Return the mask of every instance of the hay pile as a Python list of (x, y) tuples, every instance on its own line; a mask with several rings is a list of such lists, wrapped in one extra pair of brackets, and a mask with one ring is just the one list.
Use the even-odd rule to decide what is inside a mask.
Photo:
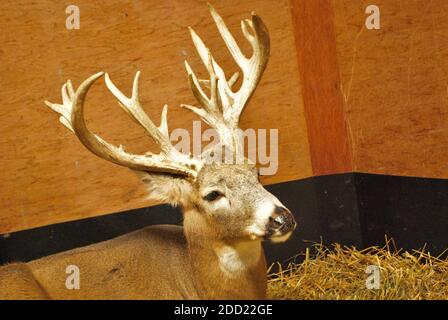
[[(442, 259), (441, 256), (434, 257), (423, 249), (406, 252), (390, 248), (389, 244), (394, 242), (387, 239), (387, 244), (384, 248), (373, 247), (359, 251), (353, 248), (336, 245), (331, 250), (319, 244), (314, 247), (316, 253), (311, 256), (308, 249), (305, 255), (305, 259), (301, 264), (290, 263), (286, 269), (282, 269), (280, 265), (275, 265), (280, 271), (269, 274), (268, 289), (268, 298), (273, 299), (336, 299), (340, 300), (365, 299), (448, 299), (448, 258)], [(380, 289), (366, 289), (366, 279), (370, 276), (365, 272), (368, 265), (379, 265), (380, 277)]]

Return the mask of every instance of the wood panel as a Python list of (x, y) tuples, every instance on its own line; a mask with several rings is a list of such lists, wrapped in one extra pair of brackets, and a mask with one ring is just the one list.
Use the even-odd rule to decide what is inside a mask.
[[(187, 57), (194, 69), (204, 73), (185, 27), (192, 25), (205, 40), (228, 73), (236, 68), (212, 23), (205, 1), (182, 0), (156, 1), (122, 1), (116, 0), (97, 2), (82, 0), (76, 2), (81, 11), (81, 29), (69, 31), (65, 27), (65, 7), (71, 3), (64, 1), (0, 1), (1, 40), (0, 57), (0, 97), (2, 104), (0, 111), (0, 204), (0, 233), (8, 232), (151, 205), (145, 196), (142, 185), (130, 171), (97, 158), (85, 149), (69, 131), (59, 124), (56, 116), (42, 102), (47, 99), (54, 102), (60, 101), (60, 87), (69, 77), (76, 85), (92, 74), (101, 70), (108, 71), (116, 84), (129, 95), (134, 72), (141, 69), (141, 101), (150, 116), (158, 119), (164, 102), (170, 104), (169, 123), (171, 128), (191, 128), (194, 115), (177, 107), (181, 103), (193, 103), (193, 98), (189, 90), (182, 61)], [(268, 184), (312, 176), (307, 135), (299, 84), (289, 1), (229, 1), (214, 3), (246, 51), (239, 28), (239, 21), (255, 9), (269, 27), (272, 40), (271, 58), (264, 77), (242, 119), (242, 128), (279, 128), (279, 174), (263, 179)], [(113, 143), (126, 145), (131, 152), (142, 152), (155, 147), (142, 132), (118, 107), (101, 80), (88, 97), (87, 120), (91, 129)]]
[(346, 117), (340, 85), (339, 68), (336, 55), (336, 42), (331, 1), (327, 0), (316, 0), (310, 1), (292, 0), (292, 9), (295, 28), (297, 51), (301, 78), (303, 98), (308, 130), (313, 171), (314, 175), (321, 175), (350, 172), (352, 171), (352, 158), (350, 141), (346, 125)]
[(399, 1), (389, 0), (378, 0), (373, 3), (379, 7), (381, 28), (377, 30), (368, 30), (364, 25), (366, 17), (365, 10), (372, 1), (333, 0), (337, 41), (337, 54), (340, 70), (345, 107), (350, 126), (355, 170), (361, 172), (439, 178), (448, 178), (448, 114), (447, 91), (448, 57), (448, 2), (443, 0), (426, 1), (422, 0)]

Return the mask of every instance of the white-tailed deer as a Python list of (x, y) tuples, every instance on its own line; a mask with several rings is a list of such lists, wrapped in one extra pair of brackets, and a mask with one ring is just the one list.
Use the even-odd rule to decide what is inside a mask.
[[(84, 103), (87, 92), (93, 83), (102, 76), (102, 71), (87, 79), (75, 91), (69, 80), (62, 88), (62, 104), (46, 103), (52, 109), (61, 115), (60, 121), (77, 136), (84, 146), (99, 157), (134, 170), (148, 187), (150, 197), (182, 208), (184, 221), (182, 226), (150, 226), (114, 239), (42, 258), (31, 262), (10, 264), (0, 268), (0, 298), (41, 299), (266, 299), (267, 273), (266, 264), (261, 242), (265, 240), (279, 242), (287, 240), (296, 226), (293, 216), (274, 195), (265, 190), (259, 181), (256, 167), (248, 162), (232, 164), (220, 162), (208, 163), (205, 156), (195, 158), (177, 151), (170, 143), (167, 122), (167, 106), (163, 108), (160, 126), (156, 126), (143, 111), (139, 101), (139, 71), (135, 76), (131, 98), (126, 97), (112, 82), (106, 73), (105, 78), (106, 85), (132, 119), (143, 127), (160, 147), (160, 153), (139, 155), (128, 153), (121, 147), (114, 146), (88, 130), (84, 118)], [(253, 48), (253, 54), (249, 59), (242, 53), (220, 16), (211, 6), (211, 14), (227, 47), (243, 74), (241, 86), (237, 91), (231, 90), (239, 74), (228, 79), (198, 35), (190, 29), (195, 46), (210, 75), (210, 80), (199, 80), (186, 61), (185, 65), (192, 90), (200, 106), (181, 105), (195, 113), (218, 133), (222, 146), (206, 151), (208, 155), (221, 151), (223, 146), (235, 154), (240, 150), (242, 143), (237, 133), (239, 118), (256, 87), (268, 61), (270, 43), (267, 28), (256, 14), (241, 22), (242, 32)], [(67, 290), (66, 285), (66, 267), (76, 265), (80, 272), (80, 290)]]

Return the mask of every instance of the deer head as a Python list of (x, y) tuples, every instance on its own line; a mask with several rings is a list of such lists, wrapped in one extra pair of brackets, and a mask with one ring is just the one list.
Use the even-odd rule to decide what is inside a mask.
[(242, 151), (242, 145), (238, 130), (239, 119), (256, 87), (267, 64), (270, 48), (269, 34), (262, 20), (253, 13), (251, 19), (242, 20), (241, 25), (243, 34), (253, 48), (253, 55), (249, 58), (243, 54), (222, 19), (210, 5), (211, 14), (227, 47), (243, 74), (240, 89), (235, 92), (232, 88), (239, 76), (238, 72), (228, 79), (199, 36), (190, 28), (191, 36), (198, 53), (210, 76), (208, 80), (198, 79), (186, 61), (185, 64), (191, 89), (199, 105), (180, 105), (184, 108), (191, 110), (219, 134), (220, 143), (212, 149), (206, 150), (203, 156), (197, 158), (182, 153), (175, 149), (169, 139), (167, 120), (167, 105), (163, 108), (160, 125), (156, 126), (143, 110), (139, 100), (139, 71), (135, 76), (131, 98), (124, 95), (113, 83), (106, 72), (105, 79), (107, 87), (118, 100), (120, 106), (133, 120), (144, 128), (160, 149), (160, 154), (147, 153), (142, 156), (126, 152), (122, 146), (114, 146), (88, 130), (84, 118), (84, 100), (91, 85), (102, 76), (103, 72), (98, 73), (85, 80), (76, 91), (69, 80), (62, 88), (62, 104), (45, 103), (52, 109), (61, 115), (60, 121), (77, 136), (84, 146), (99, 157), (134, 170), (148, 187), (150, 197), (162, 202), (183, 207), (186, 215), (192, 208), (203, 217), (213, 235), (219, 239), (248, 240), (256, 240), (269, 239), (275, 242), (286, 240), (292, 232), (296, 224), (292, 215), (275, 196), (268, 192), (260, 183), (256, 167), (247, 161), (233, 164), (223, 163), (206, 163), (207, 156), (221, 151), (223, 147), (234, 154)]

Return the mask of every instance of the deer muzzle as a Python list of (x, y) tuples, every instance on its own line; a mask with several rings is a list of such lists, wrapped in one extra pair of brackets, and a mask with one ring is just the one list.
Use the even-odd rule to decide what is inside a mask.
[(276, 206), (273, 214), (269, 218), (266, 227), (266, 234), (265, 238), (274, 242), (282, 242), (287, 240), (295, 229), (297, 225), (293, 215), (289, 210), (283, 207)]

